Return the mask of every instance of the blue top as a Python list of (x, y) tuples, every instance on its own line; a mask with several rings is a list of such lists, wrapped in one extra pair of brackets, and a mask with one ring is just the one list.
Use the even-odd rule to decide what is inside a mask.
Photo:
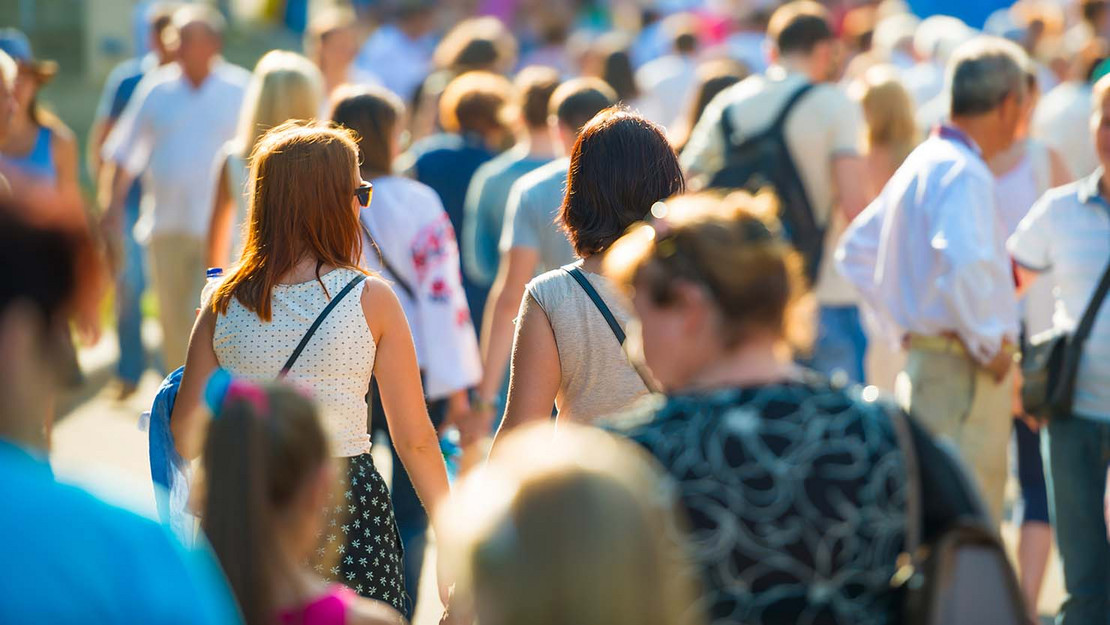
[(53, 183), (57, 178), (57, 173), (53, 157), (53, 148), (52, 143), (53, 131), (45, 126), (40, 126), (34, 145), (28, 154), (21, 157), (5, 156), (6, 162), (15, 166), (30, 176)]
[(909, 4), (914, 13), (923, 18), (935, 15), (947, 15), (957, 17), (973, 28), (981, 29), (989, 16), (997, 10), (1010, 7), (1012, 0), (978, 0), (971, 2), (964, 0), (909, 0)]
[(476, 171), (467, 193), (464, 209), (461, 250), (464, 270), (470, 280), (487, 287), (493, 283), (499, 264), (499, 245), (511, 188), (519, 178), (553, 160), (546, 158), (532, 158), (523, 150), (514, 149), (498, 156), (484, 164)]
[[(141, 70), (122, 78), (111, 97), (111, 102), (106, 114), (109, 119), (116, 120), (121, 116), (141, 80), (146, 73)], [(142, 187), (141, 182), (137, 177), (130, 188), (125, 202), (125, 206), (132, 220), (137, 218), (142, 196)], [(142, 63), (136, 63), (136, 67), (140, 67)]]
[[(414, 159), (410, 174), (415, 179), (429, 186), (438, 193), (457, 237), (462, 232), (465, 197), (474, 173), (480, 166), (494, 157), (495, 153), (488, 149), (480, 137), (475, 135), (437, 134), (417, 142), (411, 149), (411, 154)], [(464, 286), (472, 317), (480, 319), (489, 289), (470, 280), (464, 275)]]
[(220, 624), (240, 622), (230, 593), (211, 554), (185, 549), (163, 525), (103, 502), (80, 488), (58, 483), (46, 461), (8, 442), (0, 441), (0, 501), (4, 501), (5, 513), (0, 515), (0, 558), (5, 572), (0, 575), (0, 623), (175, 623)]

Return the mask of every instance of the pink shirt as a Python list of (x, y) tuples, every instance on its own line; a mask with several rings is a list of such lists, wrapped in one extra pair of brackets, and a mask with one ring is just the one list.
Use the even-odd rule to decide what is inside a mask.
[(354, 592), (345, 586), (336, 584), (329, 587), (327, 592), (297, 609), (282, 611), (279, 615), (280, 622), (284, 625), (344, 625), (347, 621), (347, 613), (348, 607), (357, 596)]

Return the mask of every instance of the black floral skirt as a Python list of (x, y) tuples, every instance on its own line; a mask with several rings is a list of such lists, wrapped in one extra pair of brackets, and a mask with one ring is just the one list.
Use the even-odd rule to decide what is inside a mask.
[(400, 540), (386, 483), (375, 468), (371, 454), (346, 458), (346, 471), (340, 470), (340, 483), (329, 503), (324, 531), (319, 536), (320, 546), (317, 550), (316, 571), (325, 578), (342, 583), (364, 597), (379, 600), (391, 605), (403, 613), (408, 613), (409, 600), (404, 590), (403, 548)]

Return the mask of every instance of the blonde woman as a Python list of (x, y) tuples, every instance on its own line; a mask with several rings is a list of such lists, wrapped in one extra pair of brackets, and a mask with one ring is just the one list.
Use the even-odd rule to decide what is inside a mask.
[(876, 197), (888, 180), (920, 140), (912, 98), (901, 82), (892, 66), (878, 66), (870, 69), (853, 88), (863, 110), (867, 129), (865, 140), (869, 198)]
[(690, 569), (684, 562), (685, 538), (672, 494), (663, 487), (667, 483), (650, 458), (633, 445), (598, 430), (562, 424), (556, 434), (549, 423), (519, 429), (501, 441), (487, 465), (467, 476), (443, 511), (445, 532), (439, 552), (451, 571), (459, 576), (455, 596), (458, 616), (486, 625), (693, 625), (705, 622), (699, 609), (690, 609), (696, 595)]
[(227, 143), (215, 161), (219, 164), (218, 182), (207, 242), (206, 260), (209, 267), (224, 267), (238, 260), (241, 244), (240, 231), (246, 215), (246, 185), (249, 169), (248, 158), (261, 136), (268, 130), (289, 120), (305, 120), (315, 118), (319, 113), (323, 99), (323, 82), (319, 70), (306, 58), (296, 53), (274, 50), (261, 57), (255, 68), (244, 99), (237, 136)]

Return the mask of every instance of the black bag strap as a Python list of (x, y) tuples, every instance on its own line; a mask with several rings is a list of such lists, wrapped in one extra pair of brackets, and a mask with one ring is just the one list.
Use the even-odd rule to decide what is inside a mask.
[[(811, 83), (806, 83), (792, 93), (771, 123), (764, 131), (748, 139), (749, 141), (770, 135), (782, 135), (786, 121), (793, 109), (801, 100), (807, 94), (816, 86)], [(728, 114), (727, 106), (721, 117), (721, 123), (726, 142), (735, 145), (739, 144), (736, 139), (732, 122)]]
[[(899, 408), (893, 407), (886, 410), (906, 467), (907, 481), (906, 523), (905, 547), (903, 553), (909, 556), (909, 562), (899, 562), (900, 569), (906, 566), (916, 567), (917, 554), (923, 541), (923, 502), (921, 478), (913, 432), (906, 415)], [(900, 571), (895, 575), (913, 573), (909, 571)]]
[(1073, 335), (1071, 343), (1074, 347), (1069, 354), (1069, 365), (1073, 359), (1075, 367), (1077, 367), (1083, 345), (1089, 336), (1094, 324), (1097, 315), (1110, 289), (1110, 263), (1108, 263), (1102, 275), (1094, 293)]
[[(581, 269), (573, 265), (566, 265), (561, 269), (573, 278), (587, 295), (605, 320), (622, 348), (626, 340), (626, 334), (608, 306), (584, 274)], [(648, 375), (633, 363), (629, 362), (630, 366), (635, 370), (649, 391), (656, 392), (654, 383)]]
[(358, 285), (365, 280), (366, 276), (360, 274), (354, 278), (338, 293), (334, 296), (321, 312), (308, 329), (293, 352), (280, 371), (278, 379), (285, 378), (314, 334), (322, 323), (343, 298)]
[(359, 223), (368, 238), (371, 245), (377, 254), (379, 262), (384, 270), (389, 274), (392, 279), (404, 292), (412, 301), (416, 301), (415, 291), (401, 276), (392, 264), (388, 260), (366, 223), (365, 223), (360, 216)]

